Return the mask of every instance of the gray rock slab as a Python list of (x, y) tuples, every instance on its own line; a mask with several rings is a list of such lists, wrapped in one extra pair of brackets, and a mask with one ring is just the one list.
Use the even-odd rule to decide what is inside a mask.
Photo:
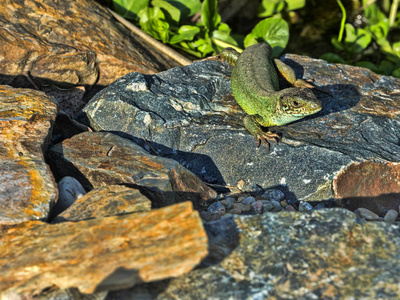
[(97, 130), (111, 131), (132, 139), (147, 150), (178, 161), (208, 183), (235, 186), (244, 182), (243, 189), (248, 190), (257, 185), (264, 187), (283, 185), (298, 200), (320, 200), (332, 197), (332, 180), (339, 171), (355, 161), (376, 160), (387, 162), (400, 161), (399, 133), (400, 129), (400, 79), (378, 75), (366, 69), (344, 65), (329, 64), (324, 61), (295, 55), (287, 55), (281, 58), (296, 70), (298, 77), (312, 81), (318, 88), (313, 91), (323, 104), (322, 112), (285, 126), (270, 128), (283, 136), (281, 143), (272, 146), (271, 152), (264, 145), (257, 150), (255, 140), (243, 127), (242, 120), (245, 114), (236, 103), (231, 94), (229, 78), (232, 66), (223, 62), (199, 62), (188, 66), (175, 68), (155, 75), (132, 73), (121, 78), (96, 95), (85, 107), (79, 119)]
[(76, 178), (87, 190), (103, 186), (116, 185), (124, 185), (138, 189), (151, 200), (153, 207), (160, 207), (183, 201), (192, 201), (196, 207), (205, 206), (208, 200), (216, 197), (216, 192), (205, 184), (191, 172), (173, 160), (148, 154), (145, 150), (133, 142), (114, 134), (105, 132), (84, 132), (51, 147), (48, 154), (50, 163), (54, 172), (58, 178), (69, 176)]
[(255, 216), (239, 216), (232, 218), (223, 218), (218, 221), (209, 223), (205, 226), (209, 239), (210, 254), (201, 267), (179, 278), (118, 292), (110, 292), (108, 300), (121, 299), (146, 294), (151, 295), (153, 299), (399, 299), (400, 289), (398, 275), (400, 271), (400, 226), (379, 222), (359, 224), (356, 215), (346, 210), (337, 208), (303, 213), (271, 213)]

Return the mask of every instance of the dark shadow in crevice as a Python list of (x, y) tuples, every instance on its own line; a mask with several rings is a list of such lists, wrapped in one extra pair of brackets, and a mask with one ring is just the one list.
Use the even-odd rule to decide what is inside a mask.
[(390, 210), (394, 210), (398, 212), (400, 203), (400, 193), (388, 193), (377, 196), (352, 197), (346, 197), (339, 200), (336, 200), (339, 207), (345, 208), (351, 211), (355, 211), (358, 208), (366, 208), (382, 217)]

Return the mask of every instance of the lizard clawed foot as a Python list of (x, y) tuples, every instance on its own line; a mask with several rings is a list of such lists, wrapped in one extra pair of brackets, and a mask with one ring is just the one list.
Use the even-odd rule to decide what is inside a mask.
[(263, 132), (259, 134), (257, 134), (256, 138), (257, 144), (257, 148), (259, 148), (261, 144), (261, 141), (267, 146), (270, 151), (270, 143), (267, 141), (272, 141), (278, 144), (280, 137), (278, 134), (267, 131), (269, 132)]

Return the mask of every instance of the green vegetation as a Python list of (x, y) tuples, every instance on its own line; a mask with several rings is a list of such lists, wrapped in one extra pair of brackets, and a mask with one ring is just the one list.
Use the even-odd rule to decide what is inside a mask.
[[(287, 23), (283, 18), (277, 17), (261, 20), (255, 27), (252, 32), (245, 37), (238, 35), (232, 35), (230, 27), (225, 23), (221, 22), (221, 17), (217, 11), (217, 0), (204, 0), (202, 4), (199, 0), (151, 0), (113, 0), (114, 10), (125, 18), (132, 20), (135, 24), (139, 23), (142, 30), (162, 42), (170, 44), (175, 47), (181, 49), (198, 58), (219, 53), (223, 48), (232, 47), (241, 52), (243, 48), (262, 41), (267, 41), (274, 48), (274, 55), (278, 56), (283, 51), (287, 44), (289, 37), (289, 27)], [(265, 15), (267, 10), (276, 14), (287, 5), (297, 8), (296, 4), (299, 0), (275, 1), (279, 4), (279, 8), (274, 10), (267, 4), (261, 7), (262, 14)], [(201, 16), (201, 22), (191, 23), (187, 20), (199, 12)]]
[[(396, 28), (400, 30), (400, 13), (397, 12), (398, 8), (398, 0), (391, 1), (391, 5), (387, 6), (388, 11), (385, 14), (376, 3), (376, 1), (366, 0), (362, 1), (364, 10), (363, 14), (368, 24), (363, 28), (355, 28), (351, 23), (345, 23), (346, 16), (346, 12), (340, 0), (337, 0), (343, 14), (340, 30), (337, 38), (332, 38), (332, 44), (338, 53), (330, 53), (324, 54), (321, 58), (331, 62), (346, 63), (368, 68), (378, 73), (400, 77), (400, 41), (391, 43), (388, 38), (389, 31)], [(384, 58), (380, 62), (376, 64), (368, 60), (369, 56), (377, 56), (378, 54)], [(345, 36), (343, 39), (343, 32), (345, 32)]]
[[(222, 21), (217, 9), (217, 0), (153, 0), (113, 0), (113, 9), (125, 18), (140, 26), (142, 30), (157, 39), (176, 48), (181, 49), (195, 57), (200, 58), (218, 53), (224, 48), (232, 47), (239, 51), (255, 43), (266, 41), (273, 47), (274, 56), (279, 56), (288, 44), (289, 38), (289, 27), (293, 22), (294, 11), (306, 10), (315, 1), (311, 0), (262, 0), (257, 10), (257, 16), (261, 19), (247, 36), (232, 34), (230, 26)], [(336, 0), (342, 16), (341, 22), (337, 26), (338, 35), (331, 39), (331, 51), (322, 55), (322, 58), (330, 62), (346, 63), (369, 68), (378, 73), (400, 77), (400, 41), (390, 38), (390, 33), (396, 30), (400, 32), (400, 13), (398, 9), (399, 0), (360, 0), (362, 5), (358, 12), (357, 18), (363, 22), (357, 22), (353, 13), (352, 20), (348, 19), (345, 8), (340, 0)], [(197, 22), (191, 21), (199, 15)]]

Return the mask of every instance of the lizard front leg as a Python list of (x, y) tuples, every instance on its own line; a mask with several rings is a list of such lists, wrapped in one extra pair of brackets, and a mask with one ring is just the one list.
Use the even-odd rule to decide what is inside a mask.
[(276, 143), (278, 142), (280, 138), (278, 134), (267, 131), (268, 132), (263, 131), (261, 124), (265, 123), (262, 117), (258, 115), (247, 115), (243, 120), (244, 125), (247, 130), (256, 138), (257, 143), (257, 147), (259, 147), (261, 143), (261, 141), (268, 146), (268, 150), (270, 148), (270, 144), (267, 140), (272, 141)]

